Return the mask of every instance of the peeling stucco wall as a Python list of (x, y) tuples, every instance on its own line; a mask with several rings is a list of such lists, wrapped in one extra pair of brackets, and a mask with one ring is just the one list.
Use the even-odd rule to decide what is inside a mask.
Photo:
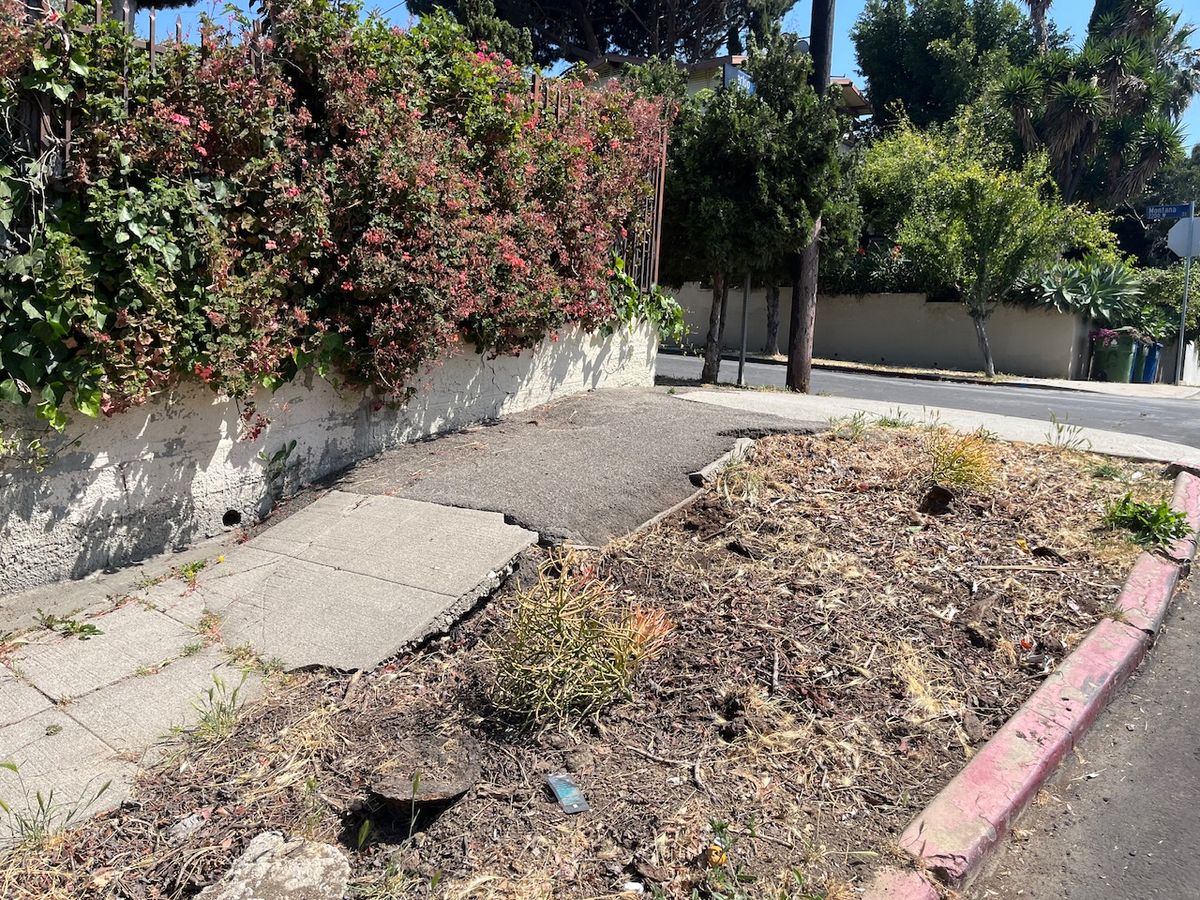
[(657, 337), (648, 325), (606, 336), (568, 330), (519, 355), (489, 359), (467, 346), (452, 353), (418, 379), (414, 396), (404, 406), (386, 405), (359, 389), (340, 390), (313, 374), (254, 398), (257, 410), (271, 421), (256, 441), (239, 440), (238, 406), (196, 383), (185, 383), (142, 407), (105, 420), (74, 416), (64, 436), (75, 444), (60, 447), (51, 466), (40, 474), (24, 468), (0, 471), (0, 596), (130, 562), (220, 533), (227, 513), (247, 525), (263, 517), (269, 506), (265, 467), (258, 454), (269, 456), (295, 439), (289, 462), (288, 486), (303, 485), (399, 444), (529, 408), (562, 396), (599, 388), (652, 385)]

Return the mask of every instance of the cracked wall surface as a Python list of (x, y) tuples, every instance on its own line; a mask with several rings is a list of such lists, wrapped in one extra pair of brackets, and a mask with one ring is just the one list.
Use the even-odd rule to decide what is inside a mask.
[(455, 350), (416, 379), (412, 396), (404, 405), (389, 404), (360, 388), (339, 388), (311, 373), (271, 393), (262, 390), (253, 398), (257, 411), (271, 422), (255, 441), (239, 439), (239, 404), (217, 398), (201, 384), (186, 382), (141, 407), (108, 419), (93, 420), (76, 414), (55, 448), (53, 463), (42, 474), (27, 470), (0, 471), (0, 606), (5, 595), (128, 563), (260, 520), (270, 508), (265, 460), (295, 440), (285, 471), (289, 488), (306, 484), (398, 445), (534, 407), (563, 396), (600, 388), (641, 387), (653, 384), (657, 339), (653, 328), (644, 324), (606, 336), (568, 328), (521, 355), (490, 358), (467, 346)]

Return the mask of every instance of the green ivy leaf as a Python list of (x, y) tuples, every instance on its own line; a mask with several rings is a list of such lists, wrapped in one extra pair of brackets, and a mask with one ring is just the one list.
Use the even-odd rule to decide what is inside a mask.
[(86, 390), (81, 388), (77, 390), (74, 396), (74, 404), (75, 408), (85, 415), (94, 418), (98, 417), (100, 413), (101, 396), (101, 392), (95, 388)]

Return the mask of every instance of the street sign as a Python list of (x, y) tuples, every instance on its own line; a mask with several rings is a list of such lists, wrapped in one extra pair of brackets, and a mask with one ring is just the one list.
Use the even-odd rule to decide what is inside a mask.
[(1200, 227), (1195, 227), (1191, 218), (1185, 218), (1175, 223), (1169, 231), (1167, 236), (1168, 246), (1176, 255), (1186, 258), (1200, 256)]
[(1148, 219), (1155, 220), (1181, 219), (1189, 216), (1190, 203), (1178, 203), (1174, 204), (1148, 205), (1146, 213)]
[(728, 87), (732, 84), (738, 84), (750, 94), (754, 95), (756, 91), (756, 86), (754, 81), (739, 67), (729, 63), (723, 64), (723, 87)]

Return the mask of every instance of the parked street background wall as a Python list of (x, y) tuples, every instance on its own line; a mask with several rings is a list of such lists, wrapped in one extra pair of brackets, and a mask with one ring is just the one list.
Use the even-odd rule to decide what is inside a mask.
[(518, 356), (487, 357), (466, 346), (453, 353), (422, 377), (405, 405), (388, 405), (359, 388), (338, 389), (314, 374), (256, 398), (256, 411), (271, 422), (256, 440), (240, 440), (239, 407), (197, 383), (186, 383), (148, 404), (106, 420), (74, 416), (64, 435), (76, 444), (63, 447), (47, 471), (0, 470), (0, 596), (129, 562), (256, 521), (269, 511), (268, 460), (294, 440), (296, 446), (278, 466), (289, 487), (306, 484), (397, 445), (536, 406), (559, 397), (598, 388), (652, 385), (658, 334), (646, 324), (608, 336), (571, 329)]
[[(962, 302), (930, 302), (923, 293), (823, 296), (819, 297), (813, 355), (820, 358), (878, 364), (977, 371), (983, 367), (974, 326)], [(1089, 324), (1080, 316), (1001, 305), (988, 320), (987, 328), (998, 371), (1012, 375), (1066, 379), (1082, 377), (1086, 358)], [(711, 289), (691, 281), (674, 293), (685, 311), (689, 344), (704, 345), (712, 300)], [(756, 354), (764, 349), (767, 337), (766, 290), (752, 290), (748, 312), (747, 351)], [(731, 288), (723, 346), (733, 351), (740, 347), (742, 291), (739, 283)], [(790, 311), (790, 290), (784, 287), (780, 295), (780, 350), (785, 352)]]

